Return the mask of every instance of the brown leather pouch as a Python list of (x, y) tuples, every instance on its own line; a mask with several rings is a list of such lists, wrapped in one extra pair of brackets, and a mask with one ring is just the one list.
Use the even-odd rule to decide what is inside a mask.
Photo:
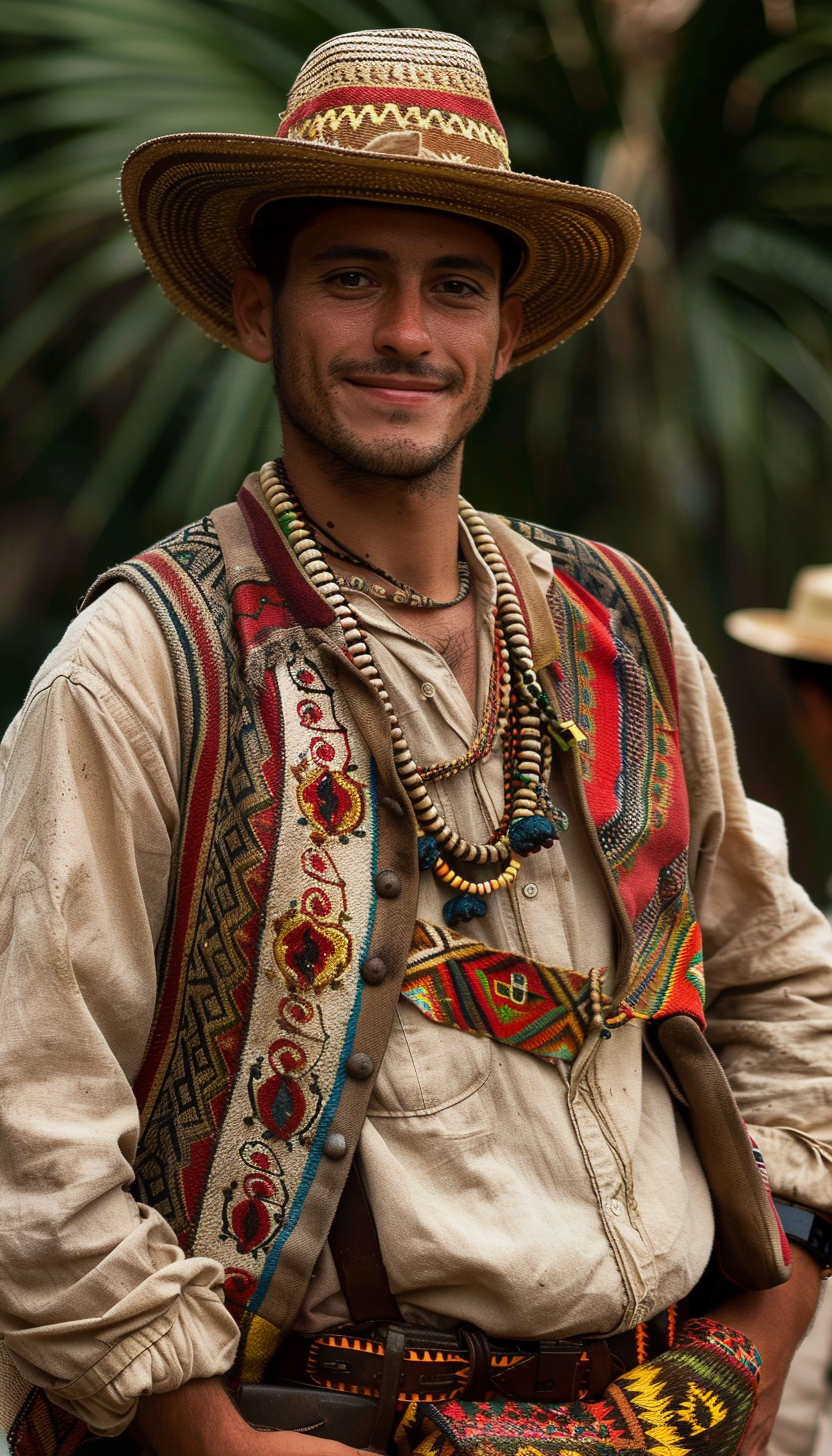
[(240, 1387), (239, 1406), (242, 1417), (255, 1429), (270, 1431), (291, 1431), (340, 1442), (351, 1447), (367, 1449), (370, 1445), (378, 1404), (374, 1399), (323, 1388), (313, 1388), (277, 1383), (266, 1385), (250, 1384)]

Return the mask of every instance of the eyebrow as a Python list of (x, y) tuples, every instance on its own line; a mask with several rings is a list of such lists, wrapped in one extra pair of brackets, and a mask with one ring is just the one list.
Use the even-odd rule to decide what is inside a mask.
[(489, 277), (496, 282), (497, 276), (493, 268), (478, 254), (446, 254), (431, 260), (428, 267), (455, 269), (479, 273)]
[[(396, 260), (393, 254), (387, 251), (370, 247), (348, 244), (334, 244), (313, 257), (311, 261), (316, 264), (337, 261), (357, 260), (388, 264), (393, 264)], [(487, 276), (496, 282), (497, 278), (495, 271), (480, 255), (476, 254), (445, 254), (427, 261), (427, 269), (442, 268), (468, 271)]]

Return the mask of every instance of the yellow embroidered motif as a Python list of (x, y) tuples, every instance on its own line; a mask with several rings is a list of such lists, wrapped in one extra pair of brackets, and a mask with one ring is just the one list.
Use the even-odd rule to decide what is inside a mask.
[(317, 918), (307, 909), (291, 909), (275, 919), (273, 950), (274, 962), (288, 989), (295, 992), (309, 988), (318, 993), (330, 986), (335, 987), (340, 983), (350, 963), (352, 955), (352, 940), (341, 925)]
[(728, 1408), (715, 1392), (709, 1391), (692, 1381), (688, 1386), (686, 1398), (679, 1408), (678, 1418), (686, 1422), (693, 1435), (704, 1434), (723, 1422), (728, 1414)]
[(280, 1344), (281, 1330), (258, 1315), (246, 1313), (241, 1322), (243, 1330), (243, 1352), (239, 1367), (242, 1383), (256, 1383), (259, 1379)]
[(679, 1439), (679, 1433), (674, 1422), (674, 1413), (660, 1369), (649, 1363), (628, 1372), (624, 1388), (628, 1401), (642, 1426), (650, 1456), (690, 1456), (690, 1447)]

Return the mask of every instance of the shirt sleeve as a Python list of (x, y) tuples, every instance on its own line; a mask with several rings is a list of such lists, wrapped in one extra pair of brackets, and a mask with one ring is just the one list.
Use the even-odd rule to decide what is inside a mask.
[(731, 723), (715, 678), (675, 613), (672, 625), (679, 684), (682, 749), (691, 808), (691, 874), (695, 904), (703, 936), (707, 998), (708, 1037), (720, 1057), (743, 1116), (766, 1161), (773, 1193), (832, 1214), (832, 927), (789, 873), (786, 837), (781, 817), (773, 810), (747, 798), (740, 778)]
[(5, 774), (0, 805), (0, 1246), (0, 1332), (20, 1373), (100, 1434), (115, 1435), (129, 1423), (140, 1395), (174, 1389), (187, 1380), (226, 1372), (234, 1357), (238, 1329), (221, 1300), (222, 1267), (210, 1259), (185, 1257), (166, 1221), (130, 1196), (140, 1119), (131, 1088), (150, 1029), (156, 993), (154, 942), (163, 919), (171, 852), (178, 826), (174, 686), (163, 638), (148, 607), (131, 587), (114, 587), (70, 633), (38, 678), (0, 753)]

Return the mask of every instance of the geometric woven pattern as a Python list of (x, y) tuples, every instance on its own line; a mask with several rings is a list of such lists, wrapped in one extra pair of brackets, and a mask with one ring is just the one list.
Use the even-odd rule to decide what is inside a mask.
[(418, 922), (401, 992), (430, 1020), (479, 1036), (490, 1036), (498, 1042), (521, 1049), (547, 1060), (573, 1061), (583, 1043), (591, 1016), (588, 977), (568, 970), (541, 965), (526, 958), (471, 941), (449, 929)]
[(411, 1406), (399, 1428), (399, 1448), (422, 1456), (573, 1456), (611, 1456), (619, 1451), (648, 1456), (736, 1456), (756, 1403), (761, 1360), (755, 1346), (740, 1332), (703, 1318), (683, 1324), (673, 1348), (619, 1377), (598, 1400), (551, 1407), (501, 1399), (493, 1402), (450, 1402), (442, 1406)]
[(347, 145), (361, 149), (376, 138), (400, 130), (406, 137), (421, 137), (418, 154), (501, 169), (510, 169), (505, 132), (494, 109), (478, 55), (464, 41), (432, 31), (412, 30), (397, 48), (391, 47), (386, 32), (360, 32), (327, 41), (309, 56), (290, 92), (278, 136), (300, 141), (344, 142), (344, 133), (349, 133)]

